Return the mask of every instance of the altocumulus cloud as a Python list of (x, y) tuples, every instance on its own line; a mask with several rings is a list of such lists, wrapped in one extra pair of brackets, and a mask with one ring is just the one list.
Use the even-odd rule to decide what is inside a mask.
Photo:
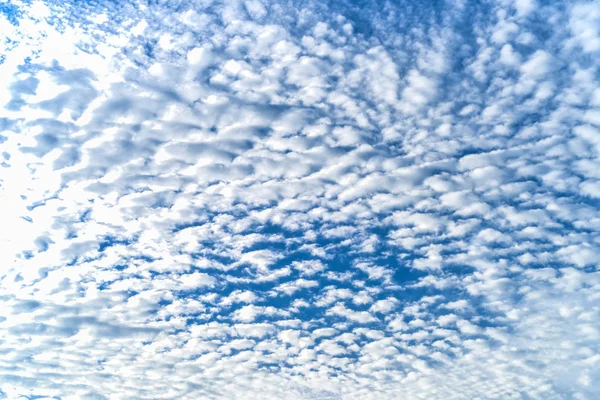
[(117, 1), (11, 1), (0, 3), (0, 396), (9, 399), (596, 399), (600, 389), (600, 3), (592, 1), (326, 1), (206, 0), (143, 2)]

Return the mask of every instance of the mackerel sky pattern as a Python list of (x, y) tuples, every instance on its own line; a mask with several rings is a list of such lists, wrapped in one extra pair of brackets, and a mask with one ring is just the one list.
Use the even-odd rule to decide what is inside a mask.
[(497, 0), (360, 1), (176, 0), (156, 1), (1, 1), (0, 5), (0, 399), (377, 399), (486, 399), (595, 400), (600, 392), (600, 6), (597, 1)]

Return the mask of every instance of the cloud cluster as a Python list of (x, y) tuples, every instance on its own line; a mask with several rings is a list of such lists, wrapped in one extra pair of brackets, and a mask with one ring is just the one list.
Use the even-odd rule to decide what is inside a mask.
[(200, 398), (397, 399), (593, 399), (600, 390), (600, 172), (600, 6), (594, 2), (488, 1), (434, 2), (417, 5), (407, 2), (290, 2), (200, 0), (181, 2), (64, 3), (15, 1), (0, 8), (0, 77), (0, 201), (0, 396), (11, 399), (196, 399)]

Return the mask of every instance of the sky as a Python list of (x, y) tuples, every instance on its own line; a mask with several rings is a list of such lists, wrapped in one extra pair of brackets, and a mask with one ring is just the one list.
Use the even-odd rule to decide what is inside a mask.
[(331, 399), (443, 399), (598, 399), (600, 388), (600, 5), (599, 1), (338, 0), (249, 0), (57, 1), (0, 0), (0, 399)]

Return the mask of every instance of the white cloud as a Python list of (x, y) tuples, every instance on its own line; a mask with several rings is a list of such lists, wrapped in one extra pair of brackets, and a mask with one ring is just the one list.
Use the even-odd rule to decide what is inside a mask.
[(480, 7), (468, 1), (447, 4), (355, 9), (343, 4), (197, 0), (172, 10), (167, 3), (135, 7), (14, 2), (0, 12), (4, 41), (0, 45), (0, 205), (5, 214), (0, 233), (0, 397), (15, 398), (379, 398), (593, 398), (598, 391), (598, 225), (598, 125), (598, 4), (580, 1), (567, 6), (529, 1), (504, 1)]

